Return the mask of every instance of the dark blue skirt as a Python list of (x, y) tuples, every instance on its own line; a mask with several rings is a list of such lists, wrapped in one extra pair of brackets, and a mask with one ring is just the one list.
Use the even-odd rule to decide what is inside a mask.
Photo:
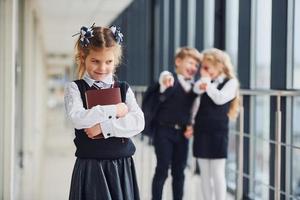
[(132, 157), (123, 158), (112, 160), (107, 160), (87, 159), (77, 158), (73, 171), (70, 191), (69, 200), (139, 200), (139, 194), (134, 163)]

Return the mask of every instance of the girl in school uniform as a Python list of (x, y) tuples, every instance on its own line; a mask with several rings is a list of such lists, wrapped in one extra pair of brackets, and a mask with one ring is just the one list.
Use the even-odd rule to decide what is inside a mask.
[(200, 101), (200, 105), (195, 118), (194, 133), (193, 154), (198, 159), (201, 172), (201, 183), (204, 199), (205, 200), (212, 200), (214, 195), (216, 200), (226, 200), (226, 194), (225, 163), (226, 162), (228, 145), (228, 133), (229, 119), (233, 119), (237, 116), (239, 103), (238, 94), (239, 83), (234, 73), (232, 64), (229, 56), (226, 52), (214, 48), (203, 51), (203, 61), (200, 71), (201, 79), (194, 84), (194, 92), (201, 95)]
[[(137, 103), (133, 92), (126, 82), (114, 80), (114, 73), (117, 65), (119, 64), (122, 53), (121, 44), (123, 37), (119, 29), (114, 26), (110, 28), (92, 26), (91, 28), (83, 27), (81, 29), (76, 44), (76, 53), (75, 55), (78, 66), (78, 71), (79, 79), (67, 84), (65, 88), (65, 104), (67, 116), (71, 121), (75, 129), (76, 161), (73, 172), (69, 197), (70, 200), (139, 200), (139, 195), (134, 164), (132, 157), (135, 151), (135, 147), (130, 137), (135, 136), (143, 130), (144, 126), (144, 117), (142, 112)], [(122, 102), (115, 105), (95, 106), (88, 110), (85, 98), (85, 91), (112, 87), (120, 87), (121, 92)]]

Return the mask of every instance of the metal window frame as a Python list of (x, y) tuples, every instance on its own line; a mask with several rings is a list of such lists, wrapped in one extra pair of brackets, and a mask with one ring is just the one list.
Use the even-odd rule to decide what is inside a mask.
[[(238, 66), (244, 66), (238, 70), (238, 75), (240, 82), (241, 87), (246, 89), (250, 88), (251, 76), (250, 70), (251, 56), (251, 13), (252, 1), (239, 1), (239, 25), (238, 32), (239, 36), (238, 41)], [(250, 152), (249, 150), (250, 146), (249, 138), (244, 138), (244, 137), (239, 139), (243, 141), (242, 147), (239, 147), (243, 149), (241, 157), (242, 157), (242, 165), (238, 165), (244, 169), (242, 169), (244, 173), (249, 174), (249, 170)], [(250, 107), (251, 99), (248, 95), (243, 98), (243, 110), (244, 116), (241, 120), (243, 121), (243, 132), (250, 133)], [(244, 177), (239, 177), (243, 180), (239, 180), (238, 182), (243, 182), (239, 186), (237, 194), (237, 199), (247, 198), (249, 194), (249, 180)]]
[[(293, 71), (294, 73), (294, 34), (295, 18), (294, 20), (295, 12), (295, 0), (290, 0), (289, 2), (288, 0), (287, 23), (287, 61), (286, 59), (287, 72), (286, 87), (289, 88), (293, 88), (294, 78)], [(285, 175), (286, 173), (285, 182), (285, 191), (288, 195), (292, 195), (293, 190), (292, 185), (293, 178), (292, 177), (293, 172), (292, 168), (293, 164), (293, 153), (292, 148), (287, 148), (286, 150), (286, 154), (285, 163), (286, 167)], [(288, 143), (292, 144), (293, 134), (293, 111), (294, 99), (290, 98), (287, 98), (286, 101), (286, 139), (287, 143)]]
[(167, 38), (169, 43), (168, 44), (168, 61), (169, 71), (173, 71), (174, 69), (174, 63), (175, 45), (175, 9), (175, 1), (173, 0), (171, 1), (169, 1), (169, 31), (168, 38)]
[(181, 0), (180, 5), (180, 37), (180, 46), (186, 46), (188, 43), (188, 38), (187, 40), (188, 34), (188, 5), (189, 1), (187, 0)]
[(196, 3), (196, 22), (195, 27), (196, 25), (195, 36), (195, 46), (198, 50), (202, 51), (204, 48), (204, 0), (197, 0)]
[(225, 43), (226, 35), (226, 6), (227, 0), (215, 0), (214, 11), (214, 47), (224, 50), (226, 42)]

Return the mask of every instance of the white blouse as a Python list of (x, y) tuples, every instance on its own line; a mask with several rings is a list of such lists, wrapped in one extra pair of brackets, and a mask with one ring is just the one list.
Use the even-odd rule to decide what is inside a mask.
[[(76, 129), (82, 129), (89, 128), (99, 123), (101, 127), (104, 138), (115, 137), (123, 137), (128, 138), (138, 134), (144, 129), (145, 123), (144, 119), (144, 115), (137, 103), (133, 92), (131, 88), (128, 88), (126, 95), (126, 100), (125, 102), (128, 107), (128, 112), (125, 116), (120, 118), (116, 118), (116, 105), (95, 106), (90, 109), (84, 109), (81, 97), (80, 92), (75, 82), (71, 82), (65, 85), (65, 93), (64, 97), (66, 113), (68, 118)], [(112, 75), (107, 77), (103, 82), (97, 83), (86, 74), (83, 79), (87, 82), (90, 87), (95, 83), (101, 88), (109, 88), (114, 83)]]
[[(211, 83), (211, 80), (205, 81), (208, 85), (206, 92), (209, 97), (211, 98), (214, 103), (218, 105), (222, 105), (232, 100), (236, 97), (238, 88), (238, 82), (236, 79), (232, 79), (228, 80), (221, 90), (217, 89), (218, 85), (223, 83), (225, 79), (225, 75), (221, 75)], [(200, 91), (199, 85), (204, 82), (203, 80), (202, 78), (196, 82), (193, 89), (196, 94), (203, 94), (205, 91), (201, 90)]]

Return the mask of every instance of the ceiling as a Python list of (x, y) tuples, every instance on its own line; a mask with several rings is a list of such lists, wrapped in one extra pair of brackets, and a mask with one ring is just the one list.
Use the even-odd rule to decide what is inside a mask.
[(76, 38), (71, 36), (78, 32), (82, 26), (90, 26), (95, 22), (97, 26), (107, 26), (134, 0), (50, 0), (37, 0), (38, 10), (43, 37), (43, 41), (46, 51), (47, 65), (50, 67), (63, 67), (67, 65), (71, 65), (73, 61), (74, 45)]

